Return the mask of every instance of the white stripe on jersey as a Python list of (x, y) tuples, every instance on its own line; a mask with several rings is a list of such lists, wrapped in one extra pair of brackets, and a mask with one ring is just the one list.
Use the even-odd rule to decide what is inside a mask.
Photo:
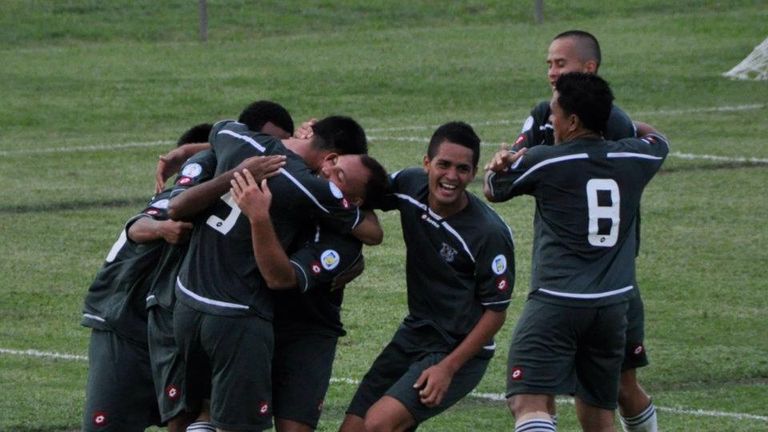
[(308, 290), (309, 278), (305, 271), (304, 270), (301, 265), (300, 265), (295, 261), (290, 259), (290, 263), (294, 265), (304, 276), (305, 283), (303, 287), (302, 289), (301, 287), (301, 292), (304, 293)]
[(524, 172), (520, 177), (513, 182), (514, 185), (521, 181), (527, 176), (537, 170), (543, 167), (551, 164), (563, 162), (571, 160), (584, 159), (588, 159), (589, 157), (587, 153), (580, 153), (576, 154), (563, 156), (547, 159), (543, 161), (538, 163)]
[(399, 198), (404, 200), (423, 210), (428, 212), (429, 215), (435, 219), (450, 233), (461, 243), (463, 248), (473, 263), (475, 263), (475, 259), (465, 241), (457, 231), (446, 222), (444, 222), (442, 217), (435, 213), (426, 205), (420, 202), (409, 195), (396, 193), (395, 195)]
[(508, 299), (506, 300), (494, 302), (481, 302), (481, 305), (484, 306), (494, 305), (510, 303), (512, 299)]
[(200, 302), (205, 304), (227, 308), (248, 310), (249, 306), (233, 303), (225, 302), (207, 298), (199, 295), (185, 288), (178, 277), (176, 281), (179, 288), (183, 293)]
[(94, 315), (86, 313), (84, 313), (83, 316), (84, 318), (91, 319), (101, 322), (106, 322), (106, 320), (104, 318)]
[(266, 151), (266, 148), (260, 144), (252, 138), (246, 135), (239, 134), (228, 130), (223, 130), (217, 133), (220, 134), (225, 134), (245, 141), (258, 150), (263, 153)]
[(610, 152), (606, 154), (608, 158), (637, 158), (655, 160), (661, 160), (664, 158), (660, 157), (646, 154), (629, 152)]
[(596, 299), (608, 297), (624, 293), (634, 289), (634, 285), (632, 285), (619, 289), (611, 291), (599, 293), (590, 293), (584, 294), (563, 292), (550, 290), (542, 288), (539, 288), (538, 291), (549, 294), (553, 296), (560, 297), (576, 299)]

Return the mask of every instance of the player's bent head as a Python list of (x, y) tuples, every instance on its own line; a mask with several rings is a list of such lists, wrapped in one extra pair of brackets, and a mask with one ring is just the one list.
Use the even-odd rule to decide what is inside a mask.
[(368, 147), (366, 135), (362, 127), (354, 119), (345, 116), (333, 115), (325, 118), (319, 121), (312, 126), (314, 137), (313, 142), (313, 146), (318, 149), (326, 150), (341, 154), (368, 154)]
[(427, 156), (431, 161), (438, 152), (439, 146), (444, 142), (448, 141), (470, 149), (473, 155), (472, 160), (473, 166), (477, 167), (480, 156), (480, 139), (469, 124), (459, 121), (453, 121), (442, 125), (432, 134), (427, 151)]
[(294, 132), (294, 122), (289, 112), (281, 105), (275, 102), (264, 100), (258, 100), (248, 105), (240, 114), (238, 121), (248, 126), (249, 129), (256, 132), (262, 132), (282, 139), (289, 138)]
[(555, 84), (555, 90), (557, 94), (557, 102), (565, 113), (576, 115), (584, 128), (600, 134), (604, 133), (611, 110), (614, 98), (608, 83), (597, 75), (575, 72), (560, 75)]
[(577, 51), (575, 54), (582, 63), (593, 61), (595, 62), (595, 72), (596, 74), (601, 62), (601, 51), (599, 43), (596, 37), (590, 33), (582, 30), (569, 30), (559, 34), (553, 38), (553, 41), (564, 39), (572, 39), (575, 43), (574, 45)]
[(370, 175), (366, 184), (363, 199), (359, 206), (364, 209), (369, 209), (380, 208), (382, 200), (385, 195), (388, 191), (389, 185), (388, 175), (384, 167), (375, 159), (367, 155), (361, 155), (360, 160), (364, 167), (368, 169)]
[(177, 141), (177, 146), (193, 143), (204, 143), (208, 142), (210, 132), (211, 132), (213, 125), (209, 123), (204, 123), (193, 126), (182, 134)]

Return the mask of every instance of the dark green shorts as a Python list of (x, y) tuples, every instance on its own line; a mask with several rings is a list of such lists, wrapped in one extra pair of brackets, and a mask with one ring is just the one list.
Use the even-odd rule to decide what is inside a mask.
[(507, 397), (517, 394), (542, 394), (553, 395), (573, 393), (587, 404), (601, 408), (612, 410), (617, 407), (618, 387), (625, 347), (627, 302), (593, 308), (569, 307), (547, 303), (535, 298), (529, 298), (517, 323), (508, 356), (507, 373)]
[(91, 335), (89, 349), (89, 365), (86, 392), (86, 398), (82, 430), (88, 432), (101, 432), (110, 431), (121, 432), (144, 431), (148, 426), (160, 424), (157, 402), (154, 392), (148, 352), (146, 348), (119, 336), (113, 332), (93, 329)]
[(179, 354), (173, 331), (173, 312), (158, 306), (154, 306), (148, 310), (148, 334), (149, 352), (155, 391), (160, 411), (160, 415), (163, 422), (167, 422), (187, 409), (187, 401), (193, 410), (199, 409), (200, 401), (188, 401), (185, 394), (184, 371), (183, 363)]
[(278, 333), (275, 339), (275, 353), (273, 361), (273, 405), (275, 418), (299, 422), (310, 426), (315, 430), (321, 415), (325, 396), (329, 386), (338, 337), (319, 335), (282, 335)]
[(199, 396), (209, 384), (211, 399), (211, 422), (218, 428), (236, 431), (259, 431), (271, 428), (272, 406), (271, 363), (274, 344), (272, 323), (257, 316), (219, 316), (196, 311), (178, 301), (174, 313), (174, 333), (185, 367), (186, 394), (188, 398)]
[(490, 359), (476, 357), (468, 361), (454, 376), (441, 404), (435, 407), (428, 407), (422, 404), (419, 397), (419, 389), (414, 389), (413, 385), (424, 370), (438, 363), (448, 354), (424, 351), (414, 330), (401, 326), (365, 375), (346, 413), (364, 418), (369, 408), (384, 395), (395, 398), (405, 406), (418, 424), (441, 413), (464, 397), (476, 387), (487, 369)]
[(628, 324), (626, 336), (626, 343), (624, 361), (622, 365), (622, 371), (629, 369), (635, 369), (649, 365), (649, 362), (644, 344), (644, 306), (638, 290), (636, 296), (630, 299), (628, 304), (627, 317)]

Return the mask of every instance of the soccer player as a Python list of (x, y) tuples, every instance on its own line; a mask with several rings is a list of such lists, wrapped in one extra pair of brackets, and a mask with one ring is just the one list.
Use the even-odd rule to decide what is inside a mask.
[(494, 352), (493, 337), (503, 324), (514, 281), (514, 251), (511, 231), (490, 207), (465, 189), (476, 174), (481, 142), (469, 124), (451, 121), (439, 127), (432, 136), (422, 167), (406, 169), (391, 175), (392, 192), (382, 207), (386, 210), (399, 209), (406, 248), (406, 277), (408, 301), (408, 315), (365, 375), (348, 409), (340, 431), (408, 431), (453, 405), (471, 391), (480, 381)]
[[(250, 226), (229, 194), (223, 195), (222, 182), (228, 190), (232, 176), (219, 176), (185, 192), (171, 201), (171, 215), (180, 218), (196, 213), (200, 207), (206, 208), (193, 232), (189, 249), (182, 264), (177, 281), (177, 301), (174, 313), (175, 335), (186, 366), (187, 394), (191, 394), (193, 386), (211, 386), (211, 422), (220, 430), (259, 430), (271, 427), (271, 360), (273, 352), (273, 300), (271, 290), (260, 273), (253, 254)], [(211, 143), (217, 159), (217, 172), (230, 172), (232, 166), (249, 156), (275, 154), (284, 155), (285, 168), (269, 180), (269, 187), (280, 199), (274, 201), (271, 209), (275, 230), (282, 246), (288, 249), (299, 240), (302, 229), (317, 220), (342, 233), (361, 233), (369, 241), (380, 241), (380, 228), (367, 238), (370, 220), (362, 220), (359, 210), (349, 200), (363, 194), (371, 173), (365, 163), (377, 163), (366, 156), (339, 153), (365, 152), (367, 148), (364, 131), (353, 119), (335, 116), (324, 119), (313, 126), (315, 135), (311, 140), (289, 139), (282, 142), (270, 136), (254, 133), (238, 122), (221, 122), (215, 126), (211, 136)], [(191, 380), (201, 374), (211, 377), (208, 382)], [(316, 177), (313, 172), (327, 173), (331, 181)], [(215, 202), (209, 207), (211, 196)]]
[[(304, 245), (289, 257), (284, 251), (273, 228), (269, 211), (272, 195), (265, 181), (258, 184), (246, 170), (242, 176), (237, 174), (232, 183), (232, 195), (238, 206), (249, 218), (252, 232), (254, 256), (267, 285), (273, 288), (290, 287), (295, 289), (282, 290), (275, 293), (275, 353), (272, 363), (274, 416), (277, 432), (310, 432), (316, 430), (329, 384), (338, 337), (345, 335), (340, 315), (344, 286), (361, 273), (364, 266), (361, 242), (353, 236), (341, 234), (318, 226), (307, 231)], [(381, 196), (386, 184), (386, 173), (371, 164), (371, 170), (377, 170), (366, 192), (366, 198)], [(354, 197), (355, 204), (361, 204), (362, 197)]]
[(613, 96), (607, 83), (594, 74), (568, 73), (558, 77), (550, 104), (555, 146), (534, 146), (514, 153), (503, 150), (492, 159), (484, 184), (484, 193), (491, 202), (504, 201), (524, 193), (536, 198), (531, 285), (529, 296), (515, 330), (509, 354), (507, 392), (509, 406), (516, 419), (516, 431), (555, 431), (549, 412), (556, 395), (575, 391), (577, 414), (584, 431), (612, 431), (627, 330), (626, 305), (636, 293), (635, 282), (636, 222), (642, 191), (661, 165), (668, 152), (667, 140), (645, 124), (639, 129), (643, 138), (629, 138), (609, 142), (602, 138), (612, 107)]
[[(638, 382), (636, 370), (649, 364), (644, 344), (644, 308), (639, 289), (637, 295), (629, 301), (627, 341), (620, 385), (619, 402), (622, 425), (626, 432), (655, 432), (657, 428), (656, 409), (651, 399)], [(602, 60), (600, 47), (596, 38), (590, 33), (579, 30), (572, 30), (558, 34), (550, 44), (547, 59), (548, 70), (547, 78), (552, 88), (559, 75), (570, 72), (580, 72), (597, 74)], [(538, 103), (524, 123), (522, 130), (514, 145), (516, 149), (538, 145), (553, 145), (554, 141), (552, 125), (549, 119), (551, 114), (549, 100)], [(604, 133), (604, 139), (615, 140), (636, 136), (636, 131), (633, 123), (625, 112), (613, 105)], [(640, 221), (638, 213), (638, 235), (640, 234)], [(556, 409), (553, 405), (552, 409), (553, 415)]]
[[(170, 432), (184, 431), (201, 409), (200, 403), (207, 395), (197, 395), (189, 398), (183, 393), (183, 367), (180, 363), (172, 328), (175, 282), (179, 266), (186, 250), (186, 244), (167, 246), (160, 259), (150, 285), (146, 303), (148, 309), (149, 351), (156, 392), (162, 421), (166, 423)], [(158, 164), (158, 173), (162, 173), (161, 188), (165, 182), (165, 177), (176, 171), (179, 157), (194, 154), (184, 165), (170, 190), (173, 198), (184, 191), (213, 177), (217, 162), (210, 148), (208, 140), (212, 125), (202, 124), (193, 127), (181, 136), (177, 149), (164, 156)], [(252, 130), (270, 134), (278, 138), (289, 138), (293, 132), (293, 121), (287, 110), (275, 102), (260, 100), (249, 104), (241, 113), (238, 119)]]

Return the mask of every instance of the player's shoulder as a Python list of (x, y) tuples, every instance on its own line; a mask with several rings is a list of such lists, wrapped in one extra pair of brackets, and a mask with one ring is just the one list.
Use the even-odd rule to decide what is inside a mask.
[(479, 197), (472, 193), (467, 192), (469, 199), (468, 216), (476, 227), (477, 232), (487, 236), (495, 236), (499, 235), (511, 237), (511, 231), (509, 227), (503, 219), (492, 207)]
[(390, 179), (394, 192), (411, 194), (417, 191), (427, 183), (427, 175), (423, 168), (417, 167), (410, 167), (390, 174)]

